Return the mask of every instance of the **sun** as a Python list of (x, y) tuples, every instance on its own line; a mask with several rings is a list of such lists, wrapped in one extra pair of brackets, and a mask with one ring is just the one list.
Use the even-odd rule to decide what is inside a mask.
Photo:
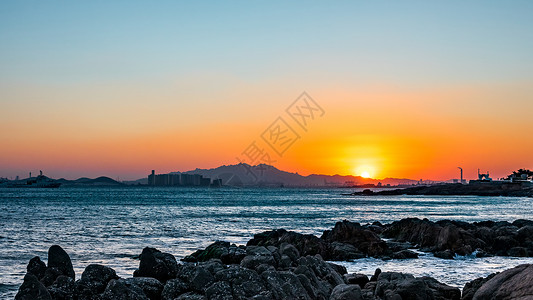
[(369, 178), (371, 177), (369, 172), (367, 171), (363, 171), (360, 176), (364, 178)]

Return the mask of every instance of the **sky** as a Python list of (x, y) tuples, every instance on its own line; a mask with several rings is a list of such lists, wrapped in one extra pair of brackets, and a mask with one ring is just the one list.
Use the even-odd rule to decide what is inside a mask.
[[(497, 179), (519, 168), (532, 168), (533, 54), (533, 1), (520, 1), (158, 1), (0, 1), (0, 177), (26, 176), (32, 170), (56, 178), (94, 177), (104, 175), (123, 180), (144, 177), (154, 168), (158, 174), (238, 163), (253, 144), (260, 153), (267, 153), (277, 168), (305, 175), (315, 173), (440, 180), (458, 178), (460, 165), (469, 179), (476, 177), (478, 167)], [(263, 136), (279, 117), (299, 137), (280, 156)], [(302, 127), (285, 111), (305, 91), (321, 109)]]

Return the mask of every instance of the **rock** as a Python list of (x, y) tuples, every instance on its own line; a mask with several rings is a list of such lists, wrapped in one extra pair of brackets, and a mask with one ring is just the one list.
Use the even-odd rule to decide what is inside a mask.
[(445, 250), (443, 251), (436, 251), (434, 252), (434, 256), (439, 258), (446, 259), (454, 259), (455, 254), (450, 250)]
[(509, 256), (518, 257), (528, 257), (528, 251), (526, 248), (522, 247), (514, 247), (508, 250), (508, 254)]
[(375, 295), (384, 298), (388, 293), (388, 298), (395, 294), (405, 297), (409, 299), (432, 299), (430, 293), (425, 284), (422, 280), (416, 280), (413, 275), (394, 272), (382, 272), (378, 278), (375, 291)]
[(293, 262), (297, 261), (300, 256), (298, 249), (291, 244), (286, 243), (282, 243), (279, 250), (282, 255), (285, 255), (289, 257)]
[(18, 292), (15, 297), (15, 300), (53, 300), (46, 288), (38, 279), (35, 275), (29, 273), (24, 276), (24, 281), (19, 288)]
[(232, 293), (235, 299), (242, 299), (259, 295), (265, 295), (270, 294), (265, 284), (262, 279), (255, 271), (240, 267), (234, 266), (227, 269), (220, 271), (215, 274), (215, 281), (225, 281), (229, 283), (232, 287)]
[(199, 265), (208, 271), (213, 275), (217, 272), (224, 269), (225, 268), (221, 260), (219, 259), (212, 259), (206, 262), (199, 263)]
[(154, 278), (148, 277), (134, 277), (132, 278), (128, 278), (124, 279), (126, 285), (134, 285), (140, 288), (147, 297), (152, 300), (161, 299), (162, 289), (163, 291), (164, 286), (161, 282)]
[(127, 282), (123, 279), (112, 279), (107, 286), (104, 293), (100, 296), (102, 300), (148, 300), (148, 297), (144, 294), (143, 290), (136, 285)]
[(75, 283), (73, 279), (63, 275), (59, 275), (56, 279), (54, 283), (48, 288), (48, 290), (52, 298), (56, 300), (70, 300), (74, 299)]
[(81, 276), (81, 279), (76, 282), (76, 289), (78, 294), (95, 295), (103, 293), (107, 286), (110, 280), (114, 279), (118, 279), (118, 277), (113, 269), (102, 265), (96, 264), (91, 264), (87, 266)]
[(268, 286), (268, 290), (272, 295), (276, 299), (311, 299), (301, 282), (295, 274), (291, 272), (285, 271), (267, 271), (262, 273), (262, 277)]
[(475, 293), (482, 285), (496, 275), (498, 273), (494, 273), (488, 276), (489, 277), (483, 278), (481, 277), (474, 280), (466, 283), (463, 289), (462, 294), (462, 300), (472, 300)]
[(301, 256), (313, 255), (318, 254), (329, 256), (328, 245), (324, 241), (313, 235), (309, 234), (304, 235), (299, 233), (287, 231), (283, 229), (277, 229), (279, 230), (268, 231), (254, 235), (254, 238), (248, 241), (247, 246), (273, 246), (280, 247), (284, 243), (293, 245), (298, 251)]
[(377, 268), (372, 276), (371, 275), (370, 281), (377, 281), (379, 277), (379, 276), (382, 272), (380, 268)]
[(344, 276), (345, 282), (348, 284), (355, 284), (359, 285), (362, 290), (368, 282), (370, 282), (369, 278), (366, 275), (362, 274), (347, 274), (345, 275)]
[(189, 291), (189, 286), (181, 279), (171, 279), (166, 282), (162, 291), (161, 295), (161, 299), (166, 300), (173, 300), (179, 296), (180, 295), (188, 291)]
[(363, 258), (367, 256), (353, 245), (345, 243), (339, 242), (333, 242), (329, 244), (330, 253), (327, 257), (331, 260), (336, 261), (345, 261)]
[(32, 258), (28, 264), (27, 268), (27, 272), (34, 275), (39, 279), (43, 278), (45, 274), (47, 268), (45, 263), (37, 256)]
[(368, 256), (378, 257), (386, 253), (388, 249), (386, 242), (381, 239), (376, 233), (363, 227), (358, 223), (350, 222), (345, 220), (342, 222), (337, 222), (332, 230), (325, 230), (321, 238), (321, 239), (327, 242), (339, 242), (352, 245), (360, 252)]
[(362, 300), (361, 289), (359, 285), (353, 284), (341, 284), (336, 286), (333, 290), (329, 299), (332, 300)]
[(268, 255), (248, 255), (244, 257), (240, 264), (243, 267), (251, 269), (256, 269), (257, 266), (264, 264), (274, 266), (276, 266), (276, 261), (275, 261), (273, 256), (269, 253)]
[(343, 275), (347, 274), (347, 270), (346, 267), (343, 266), (338, 264), (328, 262), (328, 265), (334, 269), (335, 271), (341, 275)]
[(212, 284), (212, 285), (207, 288), (205, 293), (208, 299), (213, 300), (233, 300), (232, 289), (229, 283), (224, 281), (219, 281)]
[(178, 270), (178, 265), (176, 260), (174, 256), (168, 253), (164, 253), (154, 248), (145, 247), (140, 256), (140, 260), (139, 269), (134, 272), (133, 277), (152, 277), (157, 279), (162, 282), (165, 282), (170, 279), (176, 278)]
[(418, 254), (417, 253), (410, 250), (403, 250), (393, 253), (391, 257), (394, 259), (413, 259), (418, 258)]
[(449, 286), (445, 284), (441, 283), (432, 277), (425, 276), (421, 278), (432, 292), (435, 299), (444, 299), (459, 300), (461, 297), (461, 291), (457, 288)]
[(194, 273), (190, 279), (189, 284), (191, 288), (197, 291), (202, 292), (214, 281), (214, 276), (209, 272), (202, 267), (197, 267)]
[(190, 255), (183, 258), (183, 261), (188, 262), (201, 262), (208, 261), (211, 259), (219, 259), (225, 264), (239, 264), (246, 254), (244, 247), (239, 247), (234, 244), (230, 244), (229, 242), (217, 241), (210, 245), (204, 250), (199, 250)]
[(58, 268), (52, 267), (48, 267), (45, 272), (44, 275), (40, 280), (42, 284), (48, 287), (48, 286), (52, 285), (59, 276), (64, 275), (62, 271), (61, 272)]
[(75, 279), (75, 274), (70, 257), (59, 245), (54, 245), (49, 248), (48, 253), (48, 268), (55, 268), (60, 271), (61, 275), (64, 275)]
[(482, 285), (475, 293), (473, 297), (474, 300), (496, 299), (500, 300), (515, 299), (530, 299), (533, 295), (533, 265), (529, 264), (524, 264), (511, 269), (506, 270), (496, 275)]
[(190, 292), (183, 294), (176, 298), (176, 300), (207, 300), (207, 298), (205, 296), (191, 292)]

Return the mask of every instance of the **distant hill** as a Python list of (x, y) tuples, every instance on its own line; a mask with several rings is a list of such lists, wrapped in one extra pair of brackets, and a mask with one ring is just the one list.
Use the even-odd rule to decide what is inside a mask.
[(57, 182), (59, 182), (64, 186), (119, 186), (124, 185), (123, 183), (119, 182), (108, 177), (102, 176), (97, 178), (93, 179), (83, 177), (75, 180), (69, 180), (62, 178), (57, 180)]
[[(254, 166), (242, 163), (234, 165), (224, 165), (216, 168), (208, 169), (197, 169), (184, 172), (173, 172), (170, 174), (197, 174), (214, 179), (222, 179), (224, 185), (230, 185), (239, 186), (246, 185), (269, 186), (288, 186), (311, 187), (319, 187), (370, 184), (376, 184), (380, 182), (384, 185), (388, 184), (393, 185), (399, 185), (397, 184), (407, 185), (416, 183), (418, 181), (407, 179), (387, 178), (380, 180), (348, 175), (327, 175), (315, 174), (304, 176), (297, 173), (293, 173), (280, 170), (273, 166), (262, 164)], [(143, 178), (133, 182), (134, 184), (146, 182)]]

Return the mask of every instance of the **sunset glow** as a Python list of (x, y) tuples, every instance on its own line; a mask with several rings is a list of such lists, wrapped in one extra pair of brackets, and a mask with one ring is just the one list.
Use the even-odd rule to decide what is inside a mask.
[[(3, 4), (0, 33), (4, 43), (0, 53), (0, 140), (0, 177), (13, 177), (42, 169), (52, 177), (107, 176), (133, 179), (144, 177), (152, 168), (162, 172), (181, 171), (237, 163), (236, 159), (278, 117), (287, 117), (300, 139), (272, 163), (278, 168), (302, 174), (339, 174), (378, 178), (386, 177), (445, 180), (459, 176), (457, 166), (463, 166), (466, 178), (476, 177), (477, 168), (489, 170), (496, 179), (518, 168), (531, 167), (532, 140), (526, 133), (531, 127), (533, 84), (533, 45), (530, 38), (532, 4), (526, 2), (514, 5), (479, 5), (459, 3), (455, 5), (390, 3), (386, 10), (381, 4), (339, 3), (332, 14), (322, 13), (331, 9), (327, 3), (285, 4), (283, 9), (249, 4), (216, 4), (208, 10), (197, 4), (168, 5), (166, 10), (131, 8), (126, 14), (118, 4), (20, 5), (10, 2)], [(311, 121), (305, 130), (288, 117), (285, 110), (305, 90), (324, 110), (324, 115)], [(68, 19), (68, 30), (59, 19)], [(325, 18), (314, 23), (316, 14)], [(513, 16), (511, 23), (504, 16)]]

